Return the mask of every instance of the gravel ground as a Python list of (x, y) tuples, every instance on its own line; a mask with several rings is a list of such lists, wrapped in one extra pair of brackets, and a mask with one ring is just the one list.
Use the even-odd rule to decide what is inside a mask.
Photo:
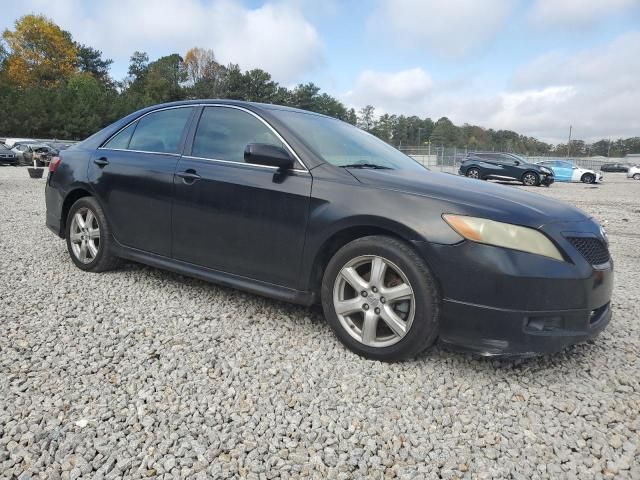
[(610, 173), (602, 186), (559, 184), (535, 191), (579, 205), (607, 226), (616, 263), (615, 315), (609, 328), (594, 341), (551, 356), (522, 360), (487, 360), (434, 348), (413, 361), (391, 364), (363, 360), (341, 347), (317, 311), (293, 306), (135, 264), (107, 274), (87, 274), (72, 266), (64, 244), (44, 227), (44, 180), (30, 180), (24, 168), (0, 167), (0, 277), (3, 281), (0, 308), (0, 476), (21, 478), (138, 478), (142, 477), (249, 478), (563, 478), (640, 478), (640, 227), (640, 184)]

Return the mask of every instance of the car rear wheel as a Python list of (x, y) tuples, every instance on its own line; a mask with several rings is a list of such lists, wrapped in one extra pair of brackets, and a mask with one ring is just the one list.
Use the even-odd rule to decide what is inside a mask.
[(586, 183), (590, 184), (595, 183), (595, 177), (594, 175), (589, 173), (586, 173), (582, 175), (581, 179), (582, 183)]
[(369, 236), (351, 242), (338, 251), (330, 261), (324, 273), (321, 295), (323, 308), (327, 321), (338, 337), (349, 349), (364, 357), (386, 361), (397, 360), (413, 356), (430, 346), (437, 339), (439, 315), (439, 296), (435, 280), (427, 266), (411, 247), (394, 238), (382, 236)]
[(467, 177), (475, 179), (480, 179), (480, 173), (479, 169), (475, 168), (471, 168), (467, 170), (466, 175)]
[(91, 197), (83, 197), (76, 201), (69, 210), (66, 222), (66, 235), (67, 247), (72, 260), (77, 267), (83, 270), (93, 272), (101, 272), (113, 269), (119, 264), (119, 258), (112, 254), (111, 239), (111, 233), (102, 209), (96, 200)]
[(634, 174), (632, 178), (635, 180), (640, 180), (640, 173), (635, 173), (637, 174)]
[(540, 183), (540, 179), (538, 174), (534, 172), (527, 172), (523, 175), (522, 179), (522, 183), (527, 186), (538, 186)]

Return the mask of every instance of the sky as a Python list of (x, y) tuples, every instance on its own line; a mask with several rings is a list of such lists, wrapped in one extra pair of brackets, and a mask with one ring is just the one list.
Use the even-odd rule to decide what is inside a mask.
[(640, 136), (640, 0), (243, 0), (0, 0), (3, 14), (0, 23), (1, 29), (10, 28), (19, 16), (29, 13), (42, 13), (73, 34), (74, 39), (98, 49), (114, 61), (110, 74), (116, 79), (125, 78), (130, 57), (134, 50), (147, 51), (151, 59), (173, 53), (184, 54), (192, 46), (211, 48), (220, 63), (238, 63), (244, 69), (261, 68), (271, 73), (276, 81), (290, 87), (300, 83), (313, 82), (351, 107), (376, 106), (376, 114), (391, 113), (437, 118), (445, 115), (457, 124), (470, 123), (489, 128), (513, 130), (552, 143), (566, 142), (570, 124), (573, 128), (573, 137), (590, 141), (605, 138)]

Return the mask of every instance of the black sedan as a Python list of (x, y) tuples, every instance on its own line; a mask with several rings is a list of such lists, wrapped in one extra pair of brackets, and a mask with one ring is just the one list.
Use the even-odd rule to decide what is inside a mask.
[(608, 172), (627, 173), (631, 165), (626, 163), (606, 163), (608, 164), (603, 164), (600, 169), (601, 171)]
[(459, 174), (472, 178), (485, 180), (489, 179), (513, 181), (517, 181), (522, 183), (527, 186), (551, 185), (554, 181), (554, 174), (552, 170), (544, 166), (528, 163), (523, 159), (515, 155), (507, 153), (470, 153), (461, 163), (459, 170)]
[(597, 222), (576, 208), (525, 191), (430, 171), (378, 139), (340, 120), (286, 107), (229, 101), (192, 101), (154, 106), (132, 114), (63, 152), (51, 162), (46, 188), (47, 226), (66, 241), (71, 260), (83, 271), (100, 272), (116, 267), (123, 258), (303, 305), (321, 303), (328, 323), (345, 346), (368, 358), (391, 360), (413, 356), (436, 341), (488, 355), (550, 352), (593, 337), (609, 323), (613, 273), (605, 235)]

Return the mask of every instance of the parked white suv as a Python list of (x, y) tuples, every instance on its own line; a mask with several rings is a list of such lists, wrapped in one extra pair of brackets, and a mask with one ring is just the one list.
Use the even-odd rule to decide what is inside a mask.
[(636, 180), (640, 180), (640, 166), (636, 165), (631, 167), (630, 167), (628, 171), (627, 172), (627, 178), (632, 178)]

